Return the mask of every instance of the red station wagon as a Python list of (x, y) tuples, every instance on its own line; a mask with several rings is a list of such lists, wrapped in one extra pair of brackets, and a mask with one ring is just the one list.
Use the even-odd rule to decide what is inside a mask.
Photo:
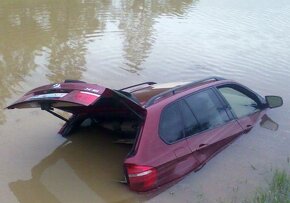
[[(21, 108), (40, 108), (62, 119), (66, 122), (59, 133), (66, 137), (84, 123), (92, 122), (108, 127), (107, 123), (114, 123), (108, 126), (113, 130), (125, 131), (126, 133), (119, 133), (119, 142), (126, 142), (132, 145), (131, 149), (124, 161), (124, 173), (126, 182), (133, 191), (148, 191), (180, 178), (192, 171), (198, 171), (209, 159), (239, 136), (248, 132), (259, 119), (266, 109), (278, 107), (283, 104), (282, 98), (277, 96), (268, 96), (264, 98), (246, 87), (233, 81), (217, 77), (211, 77), (199, 81), (156, 84), (152, 82), (138, 84), (118, 90), (111, 89), (95, 84), (89, 84), (81, 81), (67, 80), (62, 83), (46, 85), (32, 90), (13, 104), (7, 107), (8, 109)], [(67, 119), (52, 110), (57, 109), (73, 114)], [(124, 125), (131, 127), (126, 132)]]

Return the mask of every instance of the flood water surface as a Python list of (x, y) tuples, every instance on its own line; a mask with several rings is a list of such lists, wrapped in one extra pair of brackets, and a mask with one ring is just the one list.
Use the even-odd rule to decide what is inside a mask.
[[(0, 202), (14, 203), (49, 202), (55, 203), (78, 202), (136, 202), (140, 201), (163, 202), (217, 202), (234, 200), (238, 202), (252, 195), (256, 188), (264, 185), (276, 168), (283, 168), (290, 172), (289, 166), (290, 154), (289, 83), (290, 71), (290, 2), (286, 0), (253, 1), (249, 0), (130, 0), (126, 1), (112, 0), (0, 0), (0, 194)], [(196, 80), (213, 75), (234, 79), (264, 95), (281, 95), (284, 99), (284, 107), (267, 111), (267, 119), (262, 119), (252, 131), (237, 140), (215, 157), (197, 173), (191, 173), (175, 185), (166, 190), (153, 195), (136, 194), (118, 182), (122, 176), (122, 162), (128, 151), (128, 146), (113, 144), (110, 133), (97, 128), (82, 129), (69, 138), (64, 138), (56, 133), (64, 122), (38, 109), (18, 110), (3, 110), (6, 106), (28, 91), (35, 87), (49, 83), (61, 82), (66, 79), (75, 79), (99, 84), (113, 88), (119, 88), (145, 81), (168, 82)]]
[(27, 180), (19, 180), (9, 183), (9, 187), (17, 197), (20, 202), (100, 202), (128, 201), (132, 199), (130, 191), (119, 182), (124, 179), (122, 166), (123, 160), (131, 149), (129, 145), (113, 144), (112, 133), (96, 128), (92, 129), (81, 129), (81, 132), (76, 133), (60, 145), (50, 154), (42, 160), (35, 166), (31, 170), (31, 178)]

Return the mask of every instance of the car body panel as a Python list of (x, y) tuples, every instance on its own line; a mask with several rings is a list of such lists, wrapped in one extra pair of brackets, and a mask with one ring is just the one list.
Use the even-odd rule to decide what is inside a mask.
[(202, 164), (205, 162), (221, 148), (225, 146), (230, 142), (242, 134), (243, 134), (243, 130), (239, 124), (234, 120), (221, 126), (200, 133), (187, 138), (187, 141), (190, 148), (193, 156), (199, 160), (200, 164)]
[(91, 105), (99, 99), (100, 95), (104, 94), (106, 88), (101, 86), (84, 83), (60, 83), (56, 84), (52, 84), (43, 86), (32, 90), (27, 93), (13, 104), (7, 107), (8, 109), (17, 108), (31, 108), (40, 107), (40, 104), (46, 101), (51, 101), (52, 105), (56, 107), (62, 107), (62, 103), (64, 107), (73, 106), (87, 106)]
[(238, 122), (243, 129), (245, 134), (246, 133), (249, 132), (254, 126), (257, 122), (261, 116), (262, 115), (264, 114), (264, 111), (258, 111), (253, 114), (246, 116), (242, 118), (237, 119)]

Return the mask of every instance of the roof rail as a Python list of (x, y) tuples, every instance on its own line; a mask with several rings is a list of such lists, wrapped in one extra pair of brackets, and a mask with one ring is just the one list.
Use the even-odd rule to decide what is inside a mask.
[(148, 107), (155, 103), (156, 100), (161, 98), (166, 95), (171, 94), (173, 95), (177, 93), (177, 91), (180, 91), (192, 86), (202, 83), (207, 82), (214, 81), (218, 81), (225, 80), (224, 78), (220, 77), (210, 77), (200, 80), (191, 82), (187, 84), (170, 89), (154, 96), (147, 101), (144, 106), (147, 108)]
[(86, 82), (78, 80), (68, 79), (67, 79), (63, 81), (65, 82), (63, 83), (86, 83)]
[(152, 85), (157, 83), (154, 82), (142, 82), (144, 83), (140, 83), (135, 85), (129, 86), (118, 90), (122, 90), (129, 89), (130, 88), (139, 86), (147, 84), (148, 85)]

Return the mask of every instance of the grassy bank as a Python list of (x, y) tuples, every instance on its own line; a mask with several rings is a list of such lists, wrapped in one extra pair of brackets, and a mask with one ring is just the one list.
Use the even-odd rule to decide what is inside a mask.
[(276, 170), (272, 179), (267, 188), (257, 190), (254, 197), (251, 199), (244, 201), (247, 203), (290, 203), (290, 175), (288, 175), (285, 171), (277, 170)]

